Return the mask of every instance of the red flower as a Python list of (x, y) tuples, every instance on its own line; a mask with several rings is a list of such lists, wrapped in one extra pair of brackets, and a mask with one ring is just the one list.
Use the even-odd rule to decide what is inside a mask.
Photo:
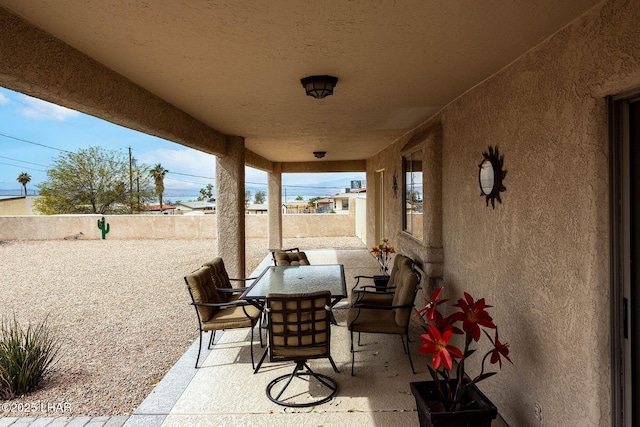
[(452, 367), (452, 356), (459, 359), (463, 357), (462, 353), (457, 347), (448, 344), (453, 332), (451, 327), (449, 325), (444, 329), (442, 335), (434, 325), (428, 325), (426, 334), (422, 334), (421, 337), (424, 343), (419, 349), (419, 352), (423, 354), (433, 354), (432, 361), (434, 369), (438, 369), (442, 363), (444, 368), (450, 370)]
[(476, 342), (480, 339), (480, 326), (482, 326), (495, 329), (496, 327), (491, 317), (484, 308), (492, 307), (487, 305), (486, 306), (484, 298), (475, 301), (466, 291), (464, 294), (465, 299), (459, 299), (457, 304), (453, 304), (462, 310), (453, 314), (450, 317), (452, 321), (457, 321), (459, 320), (463, 322), (463, 329), (466, 333), (471, 335)]
[(436, 309), (437, 305), (440, 305), (450, 300), (447, 299), (443, 300), (439, 300), (440, 295), (444, 287), (440, 287), (433, 293), (430, 300), (425, 299), (426, 303), (425, 307), (417, 311), (419, 315), (426, 312), (426, 317), (428, 321), (432, 321), (436, 320), (436, 314), (439, 314)]
[(495, 342), (489, 335), (486, 331), (483, 331), (489, 339), (494, 346), (494, 350), (491, 351), (491, 358), (490, 360), (491, 364), (499, 363), (500, 368), (502, 367), (502, 363), (501, 356), (505, 357), (510, 363), (514, 364), (508, 356), (509, 352), (508, 344), (504, 342), (504, 344), (499, 341), (497, 327), (496, 329), (495, 338)]

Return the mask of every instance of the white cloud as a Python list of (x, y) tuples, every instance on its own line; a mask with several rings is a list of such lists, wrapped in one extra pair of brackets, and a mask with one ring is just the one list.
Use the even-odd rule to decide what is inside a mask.
[(0, 94), (0, 105), (5, 105), (9, 103), (10, 101), (10, 99), (1, 93)]
[(26, 106), (19, 109), (19, 113), (25, 117), (38, 120), (51, 120), (64, 121), (72, 117), (78, 116), (82, 113), (35, 98), (24, 95), (22, 97), (22, 102)]

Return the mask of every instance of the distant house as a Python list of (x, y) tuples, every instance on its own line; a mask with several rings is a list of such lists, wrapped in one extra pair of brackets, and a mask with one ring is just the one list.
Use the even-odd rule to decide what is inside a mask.
[(290, 214), (311, 213), (316, 213), (316, 207), (307, 203), (302, 202), (298, 201), (288, 202), (284, 202), (282, 205), (282, 210), (283, 214)]
[(327, 198), (320, 199), (315, 202), (316, 208), (316, 212), (319, 213), (329, 213), (335, 211), (335, 201), (331, 198), (327, 197)]
[(249, 214), (266, 214), (268, 210), (266, 204), (249, 204), (246, 208), (246, 213)]
[(352, 199), (357, 198), (361, 198), (366, 197), (366, 188), (361, 188), (359, 189), (351, 190), (350, 192), (342, 193), (331, 197), (328, 199), (333, 201), (333, 210), (339, 213), (347, 213)]
[(193, 214), (197, 213), (208, 214), (216, 214), (216, 204), (211, 202), (205, 201), (191, 201), (189, 202), (179, 202), (174, 205), (175, 210), (174, 211), (175, 214)]
[(349, 191), (351, 192), (342, 193), (324, 198), (316, 201), (317, 213), (348, 213), (351, 200), (355, 198), (362, 198), (366, 197), (366, 188)]
[[(160, 214), (161, 212), (159, 203), (158, 205), (149, 205), (147, 208), (148, 213), (155, 214)], [(174, 206), (163, 204), (162, 214), (173, 214), (175, 209)]]

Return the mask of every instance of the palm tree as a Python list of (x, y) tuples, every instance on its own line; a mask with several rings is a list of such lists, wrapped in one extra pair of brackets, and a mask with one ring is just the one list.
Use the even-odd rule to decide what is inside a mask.
[(24, 172), (23, 172), (21, 173), (20, 173), (17, 179), (17, 181), (21, 183), (24, 188), (24, 193), (26, 197), (27, 194), (27, 189), (26, 185), (31, 181), (31, 177), (28, 173)]
[(155, 182), (155, 188), (159, 198), (160, 208), (160, 213), (164, 212), (163, 211), (163, 202), (164, 182), (164, 178), (165, 174), (169, 172), (168, 170), (164, 169), (160, 163), (155, 165), (155, 167), (150, 170), (150, 173)]

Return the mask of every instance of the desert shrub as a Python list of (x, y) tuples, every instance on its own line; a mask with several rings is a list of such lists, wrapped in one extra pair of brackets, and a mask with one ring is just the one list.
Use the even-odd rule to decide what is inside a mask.
[(3, 318), (0, 330), (0, 398), (8, 399), (23, 395), (36, 389), (41, 380), (46, 376), (57, 359), (60, 348), (59, 339), (45, 320), (34, 325), (29, 324), (25, 330), (18, 322), (14, 316), (12, 320)]

